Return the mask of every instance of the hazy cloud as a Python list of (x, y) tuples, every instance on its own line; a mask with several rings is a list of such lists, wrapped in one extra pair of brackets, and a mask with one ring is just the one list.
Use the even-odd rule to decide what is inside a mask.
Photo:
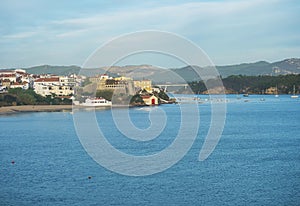
[[(121, 34), (131, 32), (143, 30), (160, 30), (174, 32), (193, 41), (206, 51), (216, 64), (225, 64), (261, 60), (279, 60), (288, 56), (295, 57), (299, 54), (300, 48), (299, 41), (300, 31), (298, 20), (300, 16), (299, 12), (300, 7), (297, 1), (289, 0), (285, 1), (281, 0), (257, 0), (249, 1), (235, 0), (227, 1), (223, 0), (211, 1), (161, 1), (143, 3), (139, 1), (129, 1), (125, 3), (121, 1), (89, 1), (85, 4), (78, 2), (52, 2), (31, 0), (18, 4), (18, 1), (1, 1), (0, 6), (0, 32), (1, 44), (0, 53), (5, 54), (0, 57), (1, 63), (0, 67), (29, 66), (33, 64), (76, 64), (81, 65), (87, 56), (99, 46), (105, 42)], [(16, 60), (22, 53), (22, 59)]]

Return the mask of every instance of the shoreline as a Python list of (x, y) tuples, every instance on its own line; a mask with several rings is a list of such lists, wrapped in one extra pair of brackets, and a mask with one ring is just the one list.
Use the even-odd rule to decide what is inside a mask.
[(56, 112), (64, 110), (72, 110), (72, 105), (23, 105), (19, 106), (6, 106), (0, 107), (0, 115), (12, 114), (24, 112)]
[[(6, 106), (0, 107), (0, 116), (3, 115), (15, 114), (19, 113), (32, 112), (59, 112), (65, 110), (73, 111), (71, 110), (73, 109), (80, 109), (85, 108), (83, 109), (88, 109), (90, 108), (95, 109), (95, 107), (87, 107), (72, 105), (21, 105), (17, 106)], [(101, 108), (101, 109), (114, 108), (123, 108), (130, 107), (128, 108), (136, 107), (149, 106), (147, 105), (140, 105), (136, 106), (132, 105), (114, 105), (111, 107), (112, 106), (106, 107), (98, 107), (98, 109)]]

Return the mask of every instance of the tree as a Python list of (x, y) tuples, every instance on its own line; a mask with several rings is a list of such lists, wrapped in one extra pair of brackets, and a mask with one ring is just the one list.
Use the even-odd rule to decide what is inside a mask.
[(96, 97), (99, 97), (97, 98), (101, 97), (109, 101), (113, 100), (112, 99), (113, 94), (113, 90), (97, 90), (96, 95)]
[(36, 98), (35, 100), (34, 96), (31, 95), (26, 93), (22, 93), (18, 95), (17, 99), (17, 103), (23, 105), (21, 104), (28, 105), (34, 105), (36, 102)]
[(133, 105), (135, 104), (144, 105), (145, 103), (142, 98), (140, 94), (137, 94), (133, 96), (130, 100), (130, 104)]
[(169, 96), (162, 90), (160, 90), (159, 94), (158, 92), (158, 97), (161, 99), (168, 101), (169, 100)]

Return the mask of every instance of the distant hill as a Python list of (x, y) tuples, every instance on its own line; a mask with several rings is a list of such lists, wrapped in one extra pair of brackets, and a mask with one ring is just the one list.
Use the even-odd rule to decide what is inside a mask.
[(260, 62), (252, 63), (245, 63), (237, 65), (221, 66), (216, 66), (216, 67), (223, 78), (231, 75), (241, 75), (252, 76), (272, 74), (273, 71), (272, 66), (271, 64), (265, 61), (258, 61)]
[(80, 71), (80, 67), (72, 65), (73, 66), (56, 66), (46, 65), (42, 65), (40, 66), (36, 66), (28, 68), (22, 68), (25, 69), (28, 73), (35, 74), (50, 74), (63, 75), (67, 75), (76, 73), (76, 74)]
[(269, 75), (278, 75), (295, 74), (299, 74), (300, 72), (300, 58), (289, 58), (291, 59), (286, 59), (278, 62), (270, 63), (265, 61), (261, 61), (254, 63), (244, 64), (229, 66), (217, 66), (217, 68), (221, 74), (222, 76), (226, 77), (232, 75), (239, 75), (239, 74), (248, 76)]
[[(82, 69), (77, 66), (57, 66), (43, 65), (29, 68), (24, 68), (28, 73), (39, 74), (45, 74), (50, 73), (60, 75), (66, 75), (74, 73), (79, 73), (80, 69), (82, 74), (86, 74), (90, 76), (96, 74), (107, 73), (111, 76), (117, 76), (122, 75), (131, 77), (135, 79), (151, 79), (155, 83), (174, 83), (195, 81), (199, 80), (198, 76), (190, 65), (182, 68), (169, 69), (165, 69), (157, 67), (150, 65), (140, 65), (116, 66), (111, 67), (107, 72), (108, 67), (103, 67), (96, 69)], [(215, 66), (223, 78), (233, 75), (260, 76), (258, 75), (274, 75), (272, 76), (291, 74), (300, 74), (300, 58), (291, 58), (280, 61), (271, 63), (265, 61), (261, 61), (253, 63), (246, 63), (235, 65), (219, 66)], [(211, 69), (207, 67), (204, 68), (196, 67), (204, 71)]]
[[(278, 75), (295, 74), (299, 74), (300, 72), (300, 58), (292, 58), (290, 59), (286, 59), (282, 61), (271, 63), (265, 61), (261, 61), (254, 63), (245, 63), (237, 65), (220, 66), (216, 66), (216, 68), (219, 72), (220, 74), (223, 78), (227, 77), (231, 75), (240, 75), (251, 76), (268, 75), (272, 75), (276, 76)], [(177, 69), (174, 69), (174, 71), (185, 79), (189, 81), (193, 81), (195, 77), (195, 73), (193, 69), (189, 66), (181, 68)]]

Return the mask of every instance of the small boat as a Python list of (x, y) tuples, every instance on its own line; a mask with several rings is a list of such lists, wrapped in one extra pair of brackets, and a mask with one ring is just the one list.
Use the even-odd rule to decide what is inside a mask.
[(112, 106), (112, 102), (107, 100), (103, 98), (87, 98), (84, 103), (79, 104), (82, 106), (91, 107), (105, 107)]
[(247, 93), (242, 95), (244, 96), (242, 97), (249, 97), (249, 94)]
[(293, 87), (293, 96), (292, 94), (291, 98), (298, 98), (298, 95), (295, 94), (295, 84)]

